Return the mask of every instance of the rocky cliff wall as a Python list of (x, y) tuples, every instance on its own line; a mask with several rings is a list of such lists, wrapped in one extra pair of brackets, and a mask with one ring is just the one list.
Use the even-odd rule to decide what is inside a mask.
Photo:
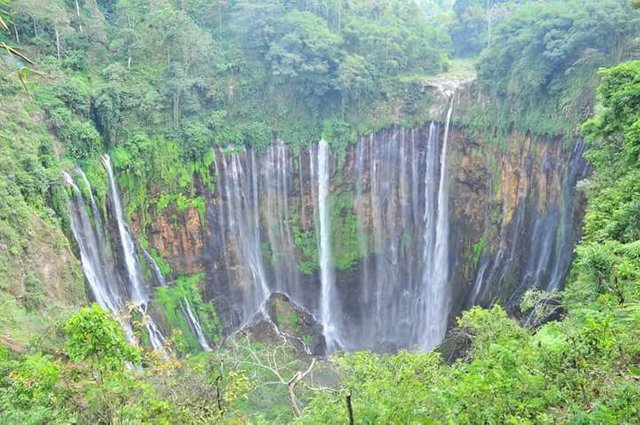
[[(438, 119), (418, 129), (390, 128), (362, 138), (342, 153), (329, 157), (329, 212), (332, 270), (335, 275), (335, 296), (331, 303), (343, 348), (372, 348), (383, 352), (401, 347), (427, 348), (431, 345), (420, 338), (472, 305), (515, 304), (527, 288), (557, 289), (563, 284), (581, 228), (582, 200), (575, 183), (589, 172), (582, 155), (585, 148), (583, 142), (568, 143), (558, 138), (535, 138), (515, 132), (498, 137), (490, 131), (471, 132), (467, 126), (453, 126), (447, 136), (446, 107), (455, 87), (437, 88), (443, 100), (432, 109)], [(195, 182), (207, 204), (204, 216), (191, 206), (181, 212), (174, 208), (164, 209), (144, 230), (152, 247), (158, 251), (177, 275), (205, 272), (204, 297), (215, 304), (226, 331), (232, 331), (251, 321), (269, 294), (280, 291), (319, 317), (323, 292), (319, 256), (318, 144), (296, 152), (277, 140), (263, 152), (248, 150), (225, 152), (216, 149), (210, 182)], [(448, 252), (444, 273), (435, 263), (440, 229), (438, 195), (446, 182)], [(446, 295), (433, 290), (438, 275), (446, 275)], [(463, 106), (474, 100), (467, 98), (456, 96)], [(449, 140), (445, 159), (442, 154), (446, 136)]]

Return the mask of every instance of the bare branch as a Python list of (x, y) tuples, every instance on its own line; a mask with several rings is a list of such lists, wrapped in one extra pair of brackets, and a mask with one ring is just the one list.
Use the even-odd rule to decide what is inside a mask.
[(297, 384), (309, 374), (315, 365), (316, 360), (317, 359), (313, 358), (308, 368), (305, 372), (297, 372), (289, 382), (287, 385), (289, 392), (289, 396), (292, 409), (295, 416), (298, 417), (301, 415), (302, 411), (299, 401), (295, 393), (295, 388)]
[(4, 29), (5, 31), (9, 32), (9, 30), (8, 26), (4, 20), (3, 19), (1, 15), (0, 17), (0, 28)]

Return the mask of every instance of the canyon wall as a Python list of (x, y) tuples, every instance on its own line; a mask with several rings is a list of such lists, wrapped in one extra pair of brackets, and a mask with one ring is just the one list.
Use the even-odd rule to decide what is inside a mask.
[(265, 309), (265, 301), (271, 293), (284, 293), (322, 322), (336, 348), (390, 351), (400, 347), (428, 350), (440, 342), (449, 324), (464, 309), (476, 304), (489, 305), (495, 302), (513, 305), (527, 288), (554, 289), (562, 287), (581, 225), (582, 201), (574, 186), (588, 173), (582, 141), (567, 143), (559, 139), (539, 139), (516, 133), (506, 135), (507, 143), (501, 143), (488, 132), (470, 133), (467, 128), (449, 125), (447, 103), (443, 102), (438, 119), (414, 130), (395, 127), (361, 138), (342, 153), (323, 153), (322, 143), (313, 143), (306, 149), (294, 151), (281, 141), (276, 141), (263, 152), (246, 149), (231, 151), (216, 150), (210, 181), (196, 183), (207, 204), (204, 216), (191, 207), (182, 212), (167, 207), (144, 230), (151, 246), (158, 251), (178, 275), (205, 272), (204, 299), (215, 304), (226, 333), (247, 325)]

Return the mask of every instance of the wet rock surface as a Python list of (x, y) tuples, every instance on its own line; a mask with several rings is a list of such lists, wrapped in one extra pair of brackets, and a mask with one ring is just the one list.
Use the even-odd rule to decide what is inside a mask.
[(289, 297), (284, 294), (274, 293), (268, 299), (266, 305), (267, 317), (263, 314), (258, 314), (250, 325), (239, 331), (238, 335), (247, 337), (253, 341), (276, 345), (285, 342), (293, 347), (301, 354), (311, 354), (315, 356), (323, 356), (326, 351), (325, 339), (322, 333), (322, 325), (307, 311), (302, 307), (293, 303)]

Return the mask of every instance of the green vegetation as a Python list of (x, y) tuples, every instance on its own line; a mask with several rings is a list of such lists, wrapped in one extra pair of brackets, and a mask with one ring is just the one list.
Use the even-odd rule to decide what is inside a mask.
[(617, 0), (609, 0), (587, 3), (578, 0), (564, 1), (526, 2), (513, 10), (495, 29), (495, 34), (490, 46), (482, 52), (478, 65), (478, 82), (480, 87), (497, 99), (505, 100), (480, 109), (479, 115), (485, 122), (481, 124), (484, 128), (495, 126), (506, 132), (513, 125), (518, 130), (544, 136), (565, 136), (572, 139), (578, 126), (587, 116), (593, 104), (593, 93), (597, 84), (596, 70), (600, 67), (613, 65), (620, 62), (632, 54), (639, 23), (638, 15), (631, 12), (627, 3)]
[(239, 371), (223, 371), (213, 358), (189, 364), (171, 357), (161, 359), (153, 353), (145, 353), (127, 343), (121, 326), (95, 304), (77, 312), (64, 325), (66, 340), (64, 355), (35, 352), (19, 357), (12, 356), (0, 346), (0, 422), (11, 424), (25, 423), (34, 424), (93, 423), (219, 423), (225, 418), (240, 420), (243, 416), (234, 405), (247, 394), (249, 387), (249, 379)]
[(22, 344), (49, 345), (57, 339), (50, 331), (54, 323), (86, 298), (82, 284), (82, 274), (79, 263), (71, 254), (69, 243), (60, 229), (67, 228), (65, 193), (61, 183), (61, 167), (55, 153), (55, 141), (48, 132), (40, 110), (33, 105), (19, 80), (14, 73), (3, 68), (0, 78), (0, 333)]
[(65, 331), (69, 338), (64, 349), (70, 359), (78, 362), (89, 361), (94, 367), (103, 372), (120, 368), (127, 362), (135, 363), (140, 361), (140, 353), (133, 347), (126, 342), (124, 332), (120, 325), (111, 318), (108, 312), (101, 309), (96, 303), (90, 307), (82, 309), (73, 315), (65, 324)]
[(309, 275), (315, 272), (319, 267), (319, 262), (317, 240), (314, 229), (304, 231), (298, 226), (293, 226), (292, 229), (293, 230), (294, 244), (299, 251), (301, 256), (298, 262), (298, 268), (300, 272), (306, 275)]
[[(395, 0), (383, 3), (356, 2), (220, 1), (194, 1), (184, 5), (165, 0), (151, 4), (148, 0), (88, 1), (9, 2), (2, 12), (12, 28), (0, 28), (0, 42), (17, 43), (35, 62), (27, 85), (32, 96), (24, 96), (24, 103), (6, 109), (14, 113), (28, 108), (38, 113), (56, 139), (58, 154), (83, 166), (101, 204), (106, 192), (105, 176), (99, 169), (99, 155), (110, 153), (128, 218), (135, 214), (144, 234), (153, 215), (173, 205), (179, 213), (191, 205), (204, 217), (204, 203), (196, 192), (196, 185), (216, 189), (210, 170), (214, 159), (212, 148), (254, 146), (259, 152), (276, 136), (299, 148), (321, 137), (327, 138), (336, 152), (343, 152), (357, 134), (374, 131), (398, 122), (415, 125), (427, 120), (432, 96), (420, 89), (422, 80), (448, 68), (448, 31), (444, 5)], [(3, 74), (7, 99), (21, 90), (23, 82), (12, 74)], [(2, 63), (8, 73), (23, 64)], [(58, 182), (58, 162), (52, 159), (53, 175)], [(10, 118), (11, 126), (21, 120)], [(54, 204), (47, 198), (41, 205)]]
[(205, 335), (211, 343), (216, 343), (221, 336), (221, 328), (214, 308), (211, 303), (204, 303), (196, 287), (202, 280), (204, 275), (198, 274), (188, 277), (180, 277), (168, 286), (156, 288), (154, 303), (160, 307), (169, 328), (175, 332), (172, 338), (175, 347), (178, 352), (184, 354), (197, 351), (201, 348), (198, 341), (189, 326), (184, 311), (184, 300), (187, 299), (194, 315), (199, 319)]
[(482, 257), (486, 242), (483, 236), (473, 245), (472, 252), (472, 258), (471, 265), (473, 269), (476, 269)]
[(353, 194), (345, 192), (341, 193), (335, 192), (331, 194), (329, 201), (329, 217), (331, 224), (331, 243), (332, 255), (335, 266), (338, 270), (347, 270), (356, 265), (361, 256), (361, 239), (367, 235), (360, 235), (356, 214), (353, 208)]
[(460, 331), (472, 346), (465, 354), (465, 361), (460, 360), (449, 366), (442, 361), (437, 353), (426, 354), (402, 352), (393, 356), (378, 356), (363, 352), (337, 359), (344, 378), (341, 390), (335, 394), (326, 393), (313, 400), (301, 423), (322, 423), (332, 418), (347, 416), (343, 395), (352, 394), (354, 411), (358, 421), (366, 423), (449, 422), (476, 423), (566, 422), (577, 421), (604, 423), (621, 423), (638, 416), (638, 406), (634, 401), (640, 394), (640, 387), (636, 381), (636, 367), (632, 363), (638, 354), (637, 306), (601, 312), (591, 308), (575, 309), (565, 321), (548, 324), (534, 334), (520, 327), (499, 307), (488, 310), (474, 309), (464, 314), (459, 322)]
[[(139, 137), (171, 140), (179, 145), (181, 158), (186, 162), (198, 160), (214, 146), (249, 144), (263, 148), (274, 134), (298, 146), (318, 138), (337, 123), (357, 131), (366, 114), (373, 120), (384, 109), (391, 115), (394, 101), (407, 87), (407, 78), (434, 74), (446, 69), (447, 28), (437, 16), (427, 13), (416, 2), (394, 1), (381, 5), (364, 2), (325, 4), (321, 2), (292, 3), (271, 0), (259, 2), (194, 2), (178, 7), (168, 0), (150, 6), (146, 0), (121, 0), (116, 2), (105, 2), (69, 4), (22, 2), (10, 8), (17, 36), (25, 47), (40, 63), (47, 62), (54, 73), (72, 83), (67, 85), (71, 90), (47, 105), (59, 138), (69, 142), (69, 154), (77, 158), (89, 158), (101, 151), (102, 142), (110, 149), (124, 145)], [(380, 117), (381, 127), (398, 117)], [(49, 93), (54, 95), (58, 87), (54, 84)]]
[[(329, 199), (329, 217), (331, 224), (331, 232), (332, 256), (335, 266), (338, 270), (345, 271), (354, 267), (362, 256), (362, 238), (367, 236), (360, 234), (357, 216), (353, 208), (353, 195), (347, 191), (333, 191)], [(319, 268), (317, 236), (314, 229), (302, 230), (298, 224), (299, 216), (294, 214), (293, 236), (295, 245), (301, 256), (298, 265), (300, 272), (307, 275), (314, 273)]]

